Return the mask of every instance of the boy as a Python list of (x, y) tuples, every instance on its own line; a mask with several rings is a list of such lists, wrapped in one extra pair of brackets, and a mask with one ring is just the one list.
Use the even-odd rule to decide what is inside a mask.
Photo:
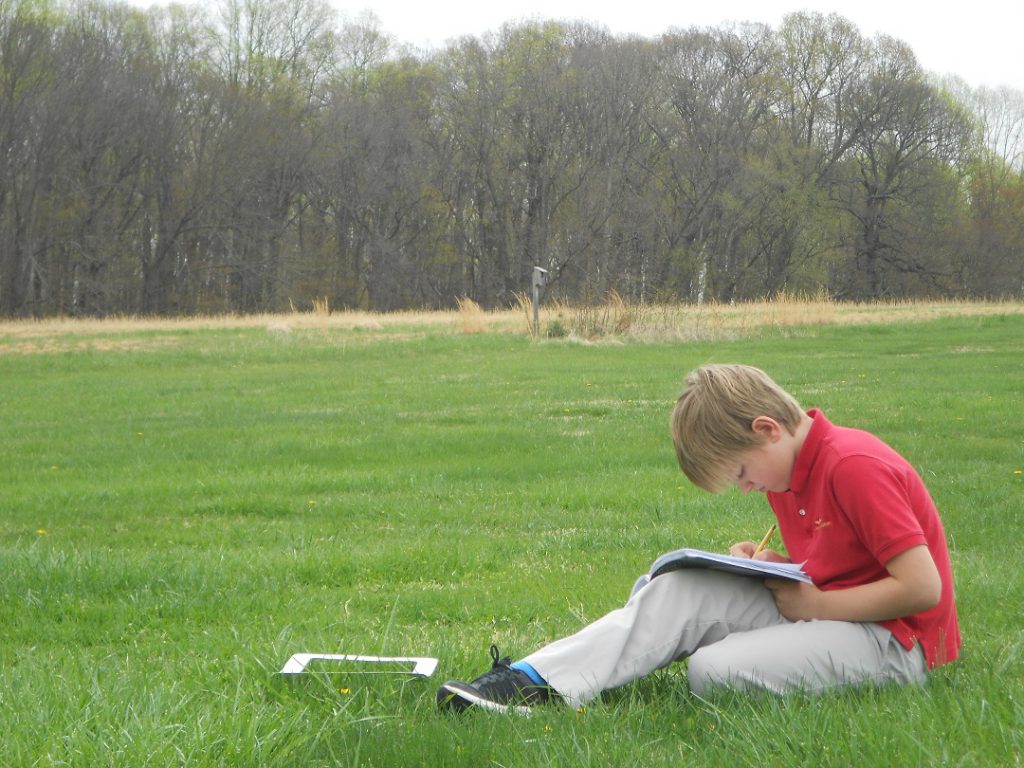
[[(866, 432), (833, 426), (818, 409), (806, 412), (760, 369), (739, 365), (709, 365), (692, 372), (674, 410), (670, 426), (681, 470), (697, 486), (715, 493), (735, 483), (742, 490), (766, 493), (791, 561), (801, 563), (814, 585), (782, 580), (764, 580), (707, 570), (678, 570), (660, 575), (634, 593), (624, 607), (512, 664), (492, 647), (492, 669), (469, 684), (450, 680), (438, 690), (439, 707), (458, 710), (473, 706), (496, 711), (524, 711), (537, 703), (562, 701), (575, 706), (677, 660), (687, 658), (690, 689), (698, 693), (719, 685), (743, 690), (818, 691), (865, 683), (924, 683), (926, 670), (956, 659), (960, 643), (949, 554), (939, 515), (917, 471), (893, 449)], [(738, 556), (755, 556), (754, 542), (735, 543), (729, 553)], [(755, 553), (759, 559), (789, 560), (771, 549)]]

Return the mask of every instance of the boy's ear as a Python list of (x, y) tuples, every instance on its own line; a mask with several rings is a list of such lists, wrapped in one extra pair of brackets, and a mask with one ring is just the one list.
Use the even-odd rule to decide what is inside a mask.
[(763, 415), (755, 418), (751, 424), (751, 428), (760, 438), (766, 442), (775, 442), (781, 437), (783, 429), (781, 425), (774, 419), (768, 416)]

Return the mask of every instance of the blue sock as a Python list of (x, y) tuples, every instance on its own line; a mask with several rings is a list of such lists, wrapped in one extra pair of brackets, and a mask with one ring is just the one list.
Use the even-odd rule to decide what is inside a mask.
[(524, 661), (518, 661), (511, 664), (510, 667), (523, 672), (530, 678), (532, 682), (539, 686), (547, 687), (548, 684), (530, 664)]

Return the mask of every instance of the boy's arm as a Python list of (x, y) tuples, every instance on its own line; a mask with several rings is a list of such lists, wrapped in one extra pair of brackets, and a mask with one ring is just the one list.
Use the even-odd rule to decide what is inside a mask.
[(781, 613), (790, 620), (822, 619), (857, 622), (876, 622), (915, 614), (932, 608), (940, 601), (942, 588), (941, 579), (930, 552), (925, 545), (910, 547), (884, 564), (890, 576), (869, 584), (843, 589), (823, 591), (812, 585), (775, 579), (765, 581), (766, 585), (772, 592)]

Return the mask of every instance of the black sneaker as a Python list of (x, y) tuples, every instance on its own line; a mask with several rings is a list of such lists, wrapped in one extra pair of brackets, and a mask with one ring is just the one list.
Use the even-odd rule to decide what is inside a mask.
[(511, 657), (499, 658), (498, 648), (493, 645), (489, 648), (492, 659), (492, 669), (469, 683), (450, 680), (441, 686), (436, 697), (439, 708), (455, 711), (461, 711), (471, 706), (487, 710), (523, 714), (528, 714), (531, 707), (555, 700), (557, 695), (550, 687), (537, 685), (522, 671), (511, 667)]

